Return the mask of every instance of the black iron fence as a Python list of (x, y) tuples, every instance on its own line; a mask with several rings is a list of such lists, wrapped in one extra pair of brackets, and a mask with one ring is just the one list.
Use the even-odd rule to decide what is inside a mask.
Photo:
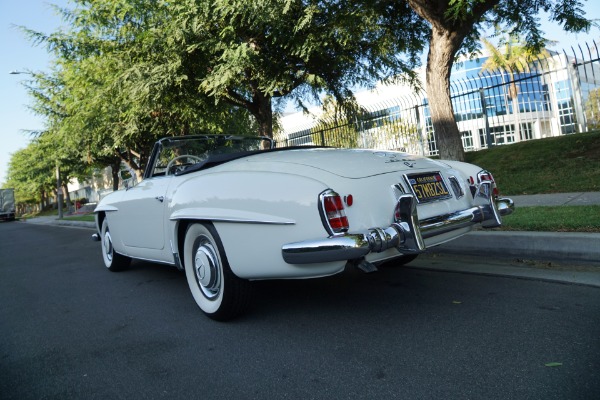
[[(509, 69), (485, 68), (485, 58), (465, 60), (455, 65), (451, 86), (451, 94), (455, 117), (462, 136), (463, 144), (466, 151), (478, 150), (486, 147), (592, 130), (600, 129), (600, 61), (598, 47), (595, 41), (569, 51), (549, 52), (529, 62), (515, 62)], [(283, 129), (275, 136), (280, 146), (314, 145), (399, 150), (417, 154), (432, 155), (437, 153), (427, 98), (427, 93), (414, 91), (407, 87), (398, 87), (396, 95), (368, 104), (362, 104), (359, 112), (343, 116), (326, 112), (315, 118), (306, 117), (300, 122), (290, 122), (283, 119)]]

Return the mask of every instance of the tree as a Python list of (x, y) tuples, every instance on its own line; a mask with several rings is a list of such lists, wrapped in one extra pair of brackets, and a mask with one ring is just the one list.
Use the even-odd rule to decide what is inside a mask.
[(355, 148), (359, 146), (361, 136), (356, 122), (359, 116), (360, 110), (351, 111), (341, 106), (330, 95), (324, 99), (323, 105), (324, 111), (319, 118), (317, 124), (310, 130), (313, 141), (320, 145), (327, 146), (347, 148)]
[(7, 173), (7, 184), (15, 188), (15, 197), (19, 203), (38, 204), (43, 208), (47, 205), (48, 194), (56, 190), (56, 180), (55, 178), (56, 162), (50, 159), (38, 139), (33, 139), (26, 148), (19, 150), (12, 154), (9, 163)]
[(426, 85), (434, 131), (441, 158), (464, 160), (464, 152), (450, 97), (450, 72), (456, 57), (461, 51), (472, 52), (477, 49), (477, 40), (481, 35), (480, 31), (487, 27), (508, 26), (512, 34), (519, 34), (525, 38), (528, 47), (538, 50), (544, 46), (544, 39), (540, 30), (539, 11), (548, 12), (550, 19), (561, 24), (566, 31), (577, 32), (589, 29), (590, 22), (583, 17), (580, 0), (407, 0), (411, 7), (417, 14), (430, 23), (430, 33), (426, 72)]
[(363, 117), (361, 123), (363, 127), (363, 134), (369, 148), (391, 149), (414, 154), (422, 154), (422, 146), (420, 132), (416, 124), (409, 119), (403, 112), (395, 113), (391, 113), (387, 112), (377, 112), (375, 116), (371, 113), (366, 113)]
[(600, 89), (598, 88), (590, 91), (587, 99), (585, 103), (585, 115), (587, 122), (588, 129), (593, 130), (600, 130)]
[[(404, 2), (368, 0), (340, 0), (331, 2), (299, 0), (261, 0), (252, 2), (245, 0), (218, 0), (206, 4), (212, 9), (192, 15), (189, 26), (205, 27), (205, 31), (187, 29), (202, 47), (201, 54), (207, 54), (210, 61), (207, 74), (199, 87), (219, 101), (226, 101), (249, 110), (259, 123), (259, 133), (272, 137), (272, 100), (285, 97), (295, 99), (302, 107), (305, 96), (319, 99), (324, 94), (331, 96), (341, 105), (352, 105), (352, 89), (359, 85), (368, 85), (393, 73), (414, 79), (413, 67), (418, 63), (418, 55), (423, 48), (425, 25), (416, 18)], [(177, 21), (178, 26), (185, 26)]]
[(35, 100), (34, 110), (48, 119), (49, 129), (61, 143), (65, 153), (77, 154), (82, 165), (99, 167), (112, 166), (116, 175), (120, 168), (113, 168), (123, 162), (140, 178), (153, 144), (159, 138), (164, 136), (211, 132), (216, 133), (233, 130), (246, 134), (253, 127), (247, 113), (232, 110), (230, 106), (220, 106), (198, 91), (198, 82), (184, 78), (187, 69), (193, 71), (196, 66), (182, 61), (184, 55), (178, 54), (166, 44), (172, 40), (170, 32), (160, 29), (169, 18), (170, 7), (153, 2), (100, 0), (93, 2), (80, 0), (76, 2), (80, 7), (72, 11), (62, 10), (65, 19), (72, 22), (72, 28), (66, 32), (58, 31), (49, 36), (23, 28), (35, 43), (44, 43), (56, 57), (53, 71), (49, 76), (38, 75), (31, 93)]
[(223, 122), (223, 110), (244, 110), (255, 118), (260, 134), (272, 137), (273, 115), (273, 100), (285, 97), (302, 103), (309, 96), (317, 98), (328, 92), (342, 104), (352, 102), (352, 89), (359, 85), (369, 85), (382, 78), (399, 74), (409, 80), (414, 79), (413, 67), (417, 64), (424, 45), (426, 25), (413, 14), (405, 2), (372, 0), (340, 0), (332, 2), (312, 0), (184, 0), (173, 3), (127, 0), (75, 0), (78, 8), (64, 13), (74, 26), (69, 32), (36, 37), (49, 44), (62, 58), (77, 66), (91, 62), (99, 66), (99, 74), (92, 74), (93, 82), (107, 88), (106, 80), (120, 90), (122, 96), (110, 96), (113, 103), (122, 98), (129, 102), (125, 111), (120, 112), (122, 123), (120, 127), (131, 133), (133, 127), (146, 136), (160, 125), (176, 126), (185, 133), (191, 125), (200, 125), (189, 116), (203, 116), (205, 121), (215, 112)]
[(159, 136), (187, 134), (201, 130), (227, 131), (250, 125), (249, 116), (255, 120), (258, 133), (272, 137), (273, 116), (281, 99), (294, 100), (302, 107), (306, 99), (332, 95), (341, 106), (353, 106), (353, 89), (393, 77), (415, 82), (414, 68), (429, 37), (427, 68), (427, 86), (434, 129), (442, 156), (457, 159), (464, 158), (461, 141), (452, 110), (449, 81), (451, 66), (460, 49), (473, 50), (482, 27), (494, 24), (512, 26), (514, 32), (524, 33), (528, 44), (535, 47), (543, 44), (536, 15), (541, 10), (547, 11), (569, 31), (580, 31), (589, 27), (576, 0), (381, 0), (182, 0), (175, 2), (159, 2), (147, 0), (74, 0), (75, 10), (62, 10), (70, 26), (68, 30), (46, 35), (30, 32), (35, 39), (47, 44), (57, 57), (57, 65), (64, 83), (65, 118), (55, 128), (88, 148), (91, 158), (99, 160), (102, 156), (119, 157), (140, 175), (152, 143)]
[(509, 77), (507, 97), (512, 101), (513, 114), (515, 119), (515, 135), (520, 138), (520, 132), (519, 101), (518, 97), (519, 93), (519, 87), (515, 80), (515, 73), (531, 72), (532, 64), (537, 61), (541, 60), (548, 65), (551, 63), (551, 57), (547, 50), (544, 49), (538, 50), (525, 46), (519, 38), (514, 36), (510, 36), (506, 39), (501, 39), (499, 43), (499, 47), (494, 46), (491, 42), (484, 38), (482, 41), (486, 49), (490, 55), (481, 67), (481, 71), (494, 71), (499, 70), (501, 74), (505, 71)]

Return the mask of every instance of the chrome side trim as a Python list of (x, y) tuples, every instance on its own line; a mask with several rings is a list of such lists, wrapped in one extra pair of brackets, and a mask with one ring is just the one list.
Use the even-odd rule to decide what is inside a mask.
[(103, 212), (107, 212), (118, 211), (118, 208), (114, 206), (110, 205), (99, 205), (94, 209), (94, 213)]
[(175, 249), (175, 247), (172, 239), (168, 242), (170, 243), (171, 251), (173, 255), (174, 263), (177, 269), (181, 271), (184, 271), (184, 268), (180, 258), (179, 254)]
[(206, 220), (218, 222), (244, 223), (257, 224), (288, 225), (294, 225), (296, 222), (290, 219), (261, 213), (253, 213), (241, 210), (214, 208), (188, 208), (179, 210), (170, 215), (169, 219), (172, 221), (185, 220)]
[(186, 220), (209, 220), (215, 222), (241, 223), (246, 224), (254, 224), (277, 225), (293, 225), (296, 223), (293, 221), (277, 221), (269, 220), (247, 219), (242, 219), (222, 217), (214, 217), (194, 215), (181, 215), (169, 218), (171, 221)]

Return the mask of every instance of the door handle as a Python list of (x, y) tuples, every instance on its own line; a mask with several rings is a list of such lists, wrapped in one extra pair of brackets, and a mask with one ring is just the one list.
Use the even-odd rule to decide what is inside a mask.
[(164, 200), (164, 196), (159, 196), (155, 197), (155, 199), (162, 203)]

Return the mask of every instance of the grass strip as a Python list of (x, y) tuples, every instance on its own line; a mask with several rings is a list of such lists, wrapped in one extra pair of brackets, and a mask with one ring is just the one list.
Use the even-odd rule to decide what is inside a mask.
[(600, 191), (600, 132), (592, 132), (535, 140), (500, 146), (496, 146), (490, 149), (466, 153), (466, 161), (479, 166), (492, 172), (502, 195), (522, 195), (548, 193), (563, 193), (595, 191)]
[(522, 231), (574, 232), (593, 232), (600, 233), (600, 205), (591, 205), (589, 206), (546, 206), (524, 207), (516, 208), (513, 214), (503, 217), (503, 225), (501, 230)]

